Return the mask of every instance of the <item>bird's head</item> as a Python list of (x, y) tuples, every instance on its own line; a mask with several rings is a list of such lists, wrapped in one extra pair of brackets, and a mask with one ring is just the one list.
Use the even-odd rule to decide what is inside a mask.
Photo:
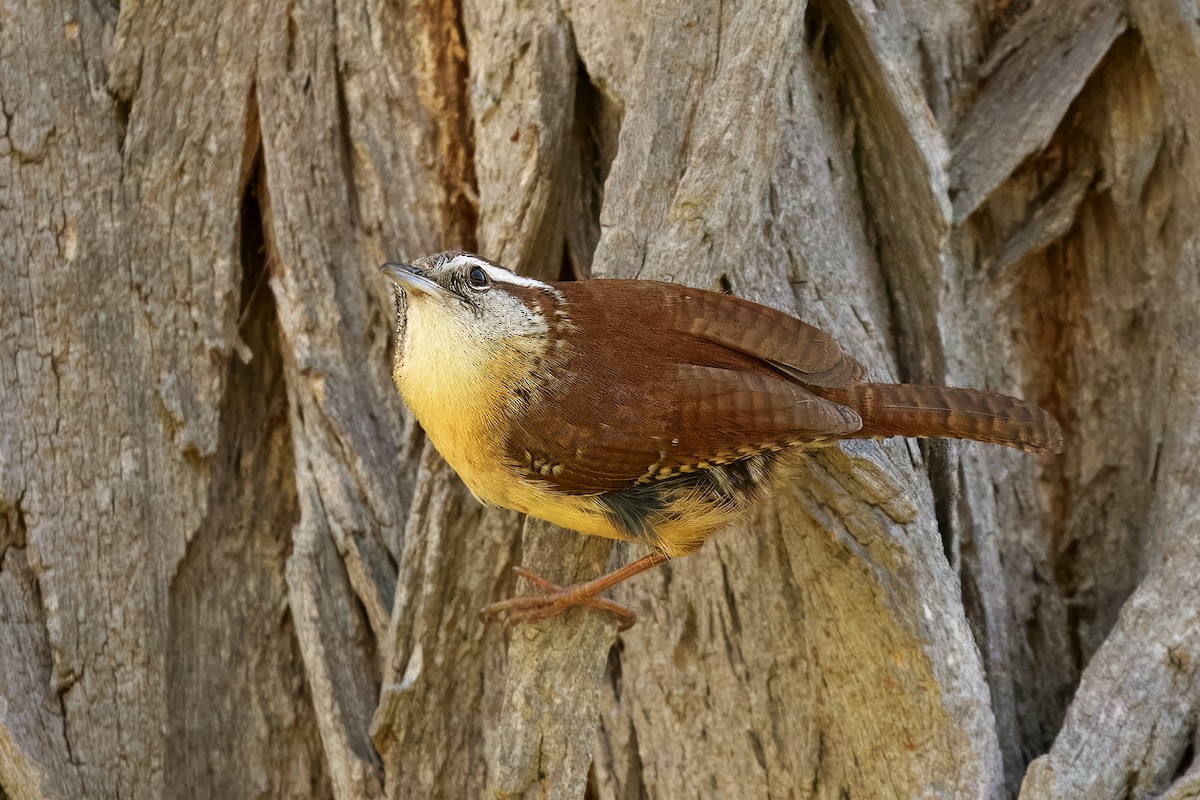
[(451, 251), (423, 258), (410, 264), (389, 262), (380, 269), (394, 283), (397, 294), (397, 325), (404, 332), (405, 350), (411, 353), (414, 348), (443, 352), (446, 357), (480, 363), (518, 351), (526, 354), (542, 347), (549, 331), (554, 308), (561, 300), (561, 294), (551, 285), (525, 277), (486, 259), (466, 253)]

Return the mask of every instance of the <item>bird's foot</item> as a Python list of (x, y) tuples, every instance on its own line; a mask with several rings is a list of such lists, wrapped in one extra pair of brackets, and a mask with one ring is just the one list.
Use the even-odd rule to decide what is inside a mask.
[(561, 614), (572, 608), (578, 607), (591, 608), (611, 613), (617, 619), (619, 631), (629, 630), (636, 622), (638, 617), (632, 610), (614, 601), (596, 595), (610, 584), (599, 580), (565, 586), (557, 585), (522, 567), (515, 567), (516, 573), (533, 583), (537, 589), (537, 594), (518, 596), (491, 604), (479, 612), (482, 620), (503, 619), (508, 628), (521, 623), (541, 620)]

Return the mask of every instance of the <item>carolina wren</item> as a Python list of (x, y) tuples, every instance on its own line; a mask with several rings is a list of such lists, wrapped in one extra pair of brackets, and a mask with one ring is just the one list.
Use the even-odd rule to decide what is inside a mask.
[(591, 583), (559, 588), (527, 572), (542, 594), (505, 600), (488, 608), (515, 621), (541, 618), (578, 604), (616, 612), (623, 628), (633, 623), (633, 613), (597, 595), (620, 580), (700, 547), (707, 538), (745, 513), (769, 488), (787, 450), (830, 444), (840, 439), (900, 436), (963, 438), (1037, 452), (1059, 452), (1062, 431), (1051, 415), (1026, 401), (980, 390), (864, 382), (865, 370), (826, 333), (777, 310), (729, 295), (655, 281), (615, 279), (557, 283), (534, 281), (479, 256), (449, 251), (408, 264), (386, 263), (381, 269), (395, 284), (399, 338), (394, 359), (394, 383), (431, 440), (477, 498), (581, 532), (650, 545), (652, 554)]

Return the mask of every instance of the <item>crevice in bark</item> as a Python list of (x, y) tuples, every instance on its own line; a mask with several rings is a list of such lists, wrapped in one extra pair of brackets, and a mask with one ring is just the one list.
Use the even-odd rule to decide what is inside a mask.
[(0, 566), (3, 563), (6, 551), (11, 547), (24, 549), (26, 540), (26, 525), (24, 511), (21, 504), (23, 498), (19, 497), (10, 504), (0, 503)]
[[(257, 226), (257, 232), (250, 232), (262, 240), (261, 215), (258, 210), (257, 187), (250, 184), (264, 170), (263, 161), (261, 124), (257, 100), (257, 84), (252, 81), (249, 87), (246, 100), (245, 134), (243, 143), (238, 182), (238, 192), (242, 199), (242, 217), (239, 221), (239, 232), (242, 239), (241, 246), (245, 250), (246, 221)], [(243, 291), (239, 308), (246, 309), (250, 299), (245, 290), (248, 267), (246, 260), (243, 256), (241, 262), (243, 273)], [(248, 202), (253, 202), (256, 216), (247, 221), (245, 212), (248, 207)], [(260, 258), (259, 253), (255, 253), (254, 258)], [(259, 275), (266, 271), (259, 269)]]
[(119, 137), (118, 146), (118, 152), (123, 155), (125, 148), (133, 102), (131, 98), (125, 98), (113, 96), (113, 108), (114, 118), (117, 124)]
[(809, 788), (809, 794), (813, 797), (817, 797), (821, 796), (819, 792), (821, 785), (822, 778), (826, 771), (826, 744), (825, 733), (818, 729), (816, 733), (817, 739), (816, 751), (813, 765), (811, 782)]
[(750, 739), (752, 750), (759, 768), (765, 772), (769, 769), (768, 763), (762, 741), (761, 737), (754, 729), (749, 729), (747, 733)]
[[(1113, 278), (1109, 262), (1123, 259), (1125, 242), (1115, 243), (1102, 257), (1093, 244), (1100, 230), (1127, 230), (1145, 225), (1144, 219), (1132, 220), (1122, 203), (1151, 194), (1154, 180), (1174, 177), (1155, 174), (1158, 153), (1136, 193), (1122, 201), (1123, 187), (1137, 186), (1137, 180), (1111, 170), (1131, 155), (1133, 131), (1110, 132), (1108, 121), (1114, 110), (1129, 102), (1125, 93), (1148, 105), (1148, 83), (1156, 83), (1139, 34), (1129, 30), (1119, 37), (1076, 97), (1045, 153), (1013, 177), (1042, 184), (1061, 183), (1081, 164), (1096, 164), (1096, 175), (1060, 240), (1043, 252), (1044, 274), (1025, 274), (1016, 287), (1019, 307), (1029, 310), (1023, 321), (1038, 346), (1032, 351), (1042, 362), (1028, 374), (1054, 376), (1031, 387), (1030, 396), (1058, 418), (1070, 442), (1081, 425), (1079, 388), (1091, 385), (1098, 371), (1091, 357), (1097, 323), (1115, 330), (1110, 343), (1130, 352), (1148, 350), (1158, 324), (1150, 307), (1156, 298), (1143, 289)], [(1094, 470), (1085, 484), (1079, 483), (1080, 459), (1088, 457), (1069, 448), (1065, 457), (1049, 467), (1055, 476), (1054, 507), (1049, 519), (1054, 579), (1069, 602), (1069, 635), (1078, 669), (1082, 669), (1139, 580), (1138, 553), (1142, 546), (1154, 479), (1156, 452), (1148, 411), (1159, 398), (1145, 389), (1156, 381), (1152, 365), (1126, 361), (1106, 380), (1127, 385), (1126, 415), (1143, 414), (1105, 422), (1106, 435), (1144, 444), (1126, 453), (1126, 464), (1143, 463), (1144, 469), (1113, 465)], [(1096, 546), (1121, 552), (1122, 573), (1097, 582)], [(1076, 519), (1080, 507), (1120, 506), (1118, 514), (1092, 514), (1088, 520)], [(1040, 298), (1048, 294), (1056, 299), (1051, 305)], [(1120, 359), (1119, 351), (1105, 354)], [(1143, 429), (1132, 435), (1131, 426)]]
[(412, 10), (422, 15), (435, 62), (426, 74), (435, 84), (429, 94), (435, 105), (430, 110), (435, 127), (438, 185), (445, 188), (444, 198), (446, 247), (474, 252), (477, 248), (477, 234), (479, 213), (478, 184), (475, 172), (475, 145), (471, 111), (469, 61), (463, 18), (463, 0), (436, 0), (432, 2), (416, 4)]
[[(268, 268), (263, 221), (257, 195), (266, 175), (260, 146), (250, 160), (239, 222), (239, 257), (242, 270), (239, 336), (244, 345), (239, 355), (230, 356), (217, 450), (209, 462), (212, 474), (207, 512), (178, 567), (170, 588), (166, 684), (169, 725), (166, 763), (168, 796), (232, 796), (249, 785), (267, 785), (275, 795), (331, 795), (299, 648), (287, 604), (285, 567), (291, 532), (300, 517), (278, 320), (273, 293), (258, 290)], [(251, 97), (248, 140), (260, 145), (256, 109)], [(262, 615), (261, 609), (283, 609), (281, 615)]]
[(650, 795), (645, 783), (644, 766), (641, 756), (637, 732), (637, 726), (631, 723), (629, 729), (629, 739), (627, 760), (628, 768), (624, 796), (630, 800), (647, 800)]
[(836, 47), (836, 31), (830, 28), (828, 20), (817, 2), (809, 2), (806, 8), (803, 22), (805, 44), (812, 50), (820, 52), (821, 58), (827, 68), (831, 65), (834, 51)]
[(563, 248), (563, 252), (561, 265), (556, 279), (559, 281), (574, 281), (580, 279), (586, 279), (586, 275), (580, 275), (571, 257), (570, 246), (564, 239)]
[[(56, 687), (55, 696), (58, 702), (62, 723), (62, 734), (68, 762), (73, 765), (78, 765), (75, 755), (69, 728), (69, 719), (66, 698), (67, 691), (76, 684), (72, 682), (64, 687)], [(39, 608), (41, 605), (41, 593), (37, 581), (34, 581), (35, 589), (38, 593)], [(49, 650), (49, 644), (47, 640), (47, 647)]]
[(589, 769), (586, 783), (584, 789), (583, 800), (599, 800), (600, 797), (595, 770), (593, 762)]
[(699, 639), (695, 606), (689, 603), (685, 610), (683, 622), (679, 633), (676, 637), (673, 649), (673, 662), (676, 668), (684, 669), (695, 660)]
[[(295, 68), (296, 43), (299, 33), (294, 13), (295, 5), (293, 0), (288, 1), (286, 11), (285, 56), (285, 69), (290, 72)], [(336, 32), (336, 19), (337, 9), (335, 2), (333, 10), (335, 22), (334, 28)], [(337, 73), (341, 75), (341, 67), (337, 64)], [(341, 88), (339, 84), (339, 94)]]
[[(105, 88), (113, 104), (112, 110), (119, 137), (117, 144), (118, 152), (124, 157), (128, 135), (133, 103), (140, 85), (140, 55), (136, 67), (129, 64), (124, 65), (126, 72), (118, 75), (113, 75), (114, 63), (112, 57), (106, 58), (104, 67), (106, 71)], [(119, 62), (123, 62), (129, 54), (120, 54)], [(113, 26), (118, 24), (114, 19)]]
[[(350, 224), (356, 229), (360, 229), (362, 221), (358, 184), (355, 178), (354, 161), (354, 149), (351, 120), (346, 97), (346, 82), (351, 66), (340, 58), (338, 50), (338, 37), (334, 35), (332, 45), (335, 80), (335, 99), (338, 118), (339, 161), (344, 179)], [(288, 23), (289, 37), (288, 41), (289, 57), (292, 46), (292, 32), (293, 20), (289, 6)], [(338, 29), (338, 3), (334, 2), (332, 6), (334, 32)]]
[[(979, 562), (975, 538), (971, 536), (963, 536), (961, 542), (960, 558), (965, 566), (958, 570), (959, 584), (967, 621), (979, 650), (985, 654), (989, 652), (989, 633), (987, 623), (987, 604), (984, 590), (978, 585), (978, 576), (968, 566)], [(964, 529), (974, 528), (970, 504), (966, 502), (958, 502), (958, 509)], [(993, 666), (986, 657), (984, 663), (985, 670)]]
[[(722, 587), (726, 603), (730, 613), (730, 619), (733, 633), (735, 637), (741, 633), (742, 627), (740, 616), (737, 606), (736, 597), (729, 580), (728, 569), (726, 562), (721, 561)], [(733, 647), (735, 643), (731, 640), (727, 640), (727, 647)]]
[(1180, 754), (1178, 762), (1172, 774), (1171, 783), (1177, 781), (1185, 776), (1190, 770), (1195, 760), (1195, 732), (1194, 730), (1188, 734), (1186, 743)]
[(961, 533), (956, 522), (955, 508), (961, 493), (961, 483), (958, 471), (958, 455), (950, 442), (943, 440), (921, 440), (919, 444), (925, 459), (934, 505), (935, 518), (942, 543), (943, 552), (952, 569), (961, 573)]
[(572, 135), (575, 156), (569, 159), (564, 211), (565, 233), (563, 279), (586, 279), (590, 276), (593, 257), (600, 238), (600, 215), (604, 198), (604, 186), (617, 152), (617, 139), (621, 122), (621, 112), (593, 82), (583, 61), (577, 58)]
[(609, 651), (606, 673), (613, 692), (614, 703), (619, 703), (621, 699), (623, 686), (622, 679), (622, 664), (621, 659), (624, 649), (624, 640), (619, 637)]
[(447, 116), (442, 131), (446, 141), (443, 151), (449, 156), (445, 161), (446, 171), (443, 185), (452, 187), (448, 200), (449, 208), (450, 230), (457, 231), (462, 238), (465, 248), (472, 251), (476, 249), (479, 214), (478, 183), (475, 171), (475, 148), (469, 92), (469, 52), (466, 47), (462, 0), (449, 0), (452, 12), (447, 18), (451, 24), (448, 32), (454, 48), (448, 48), (444, 57), (449, 76), (453, 76), (456, 92), (445, 96), (454, 103), (454, 111)]

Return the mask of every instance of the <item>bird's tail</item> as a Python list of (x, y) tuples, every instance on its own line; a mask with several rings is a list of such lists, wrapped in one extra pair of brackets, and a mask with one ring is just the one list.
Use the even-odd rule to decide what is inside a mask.
[(845, 438), (878, 438), (895, 436), (959, 438), (1003, 445), (1031, 452), (1054, 453), (1061, 451), (1063, 439), (1060, 426), (1053, 416), (1036, 405), (1010, 396), (973, 389), (901, 384), (865, 383), (846, 388), (808, 388), (823, 397), (854, 409), (863, 419), (863, 428)]

